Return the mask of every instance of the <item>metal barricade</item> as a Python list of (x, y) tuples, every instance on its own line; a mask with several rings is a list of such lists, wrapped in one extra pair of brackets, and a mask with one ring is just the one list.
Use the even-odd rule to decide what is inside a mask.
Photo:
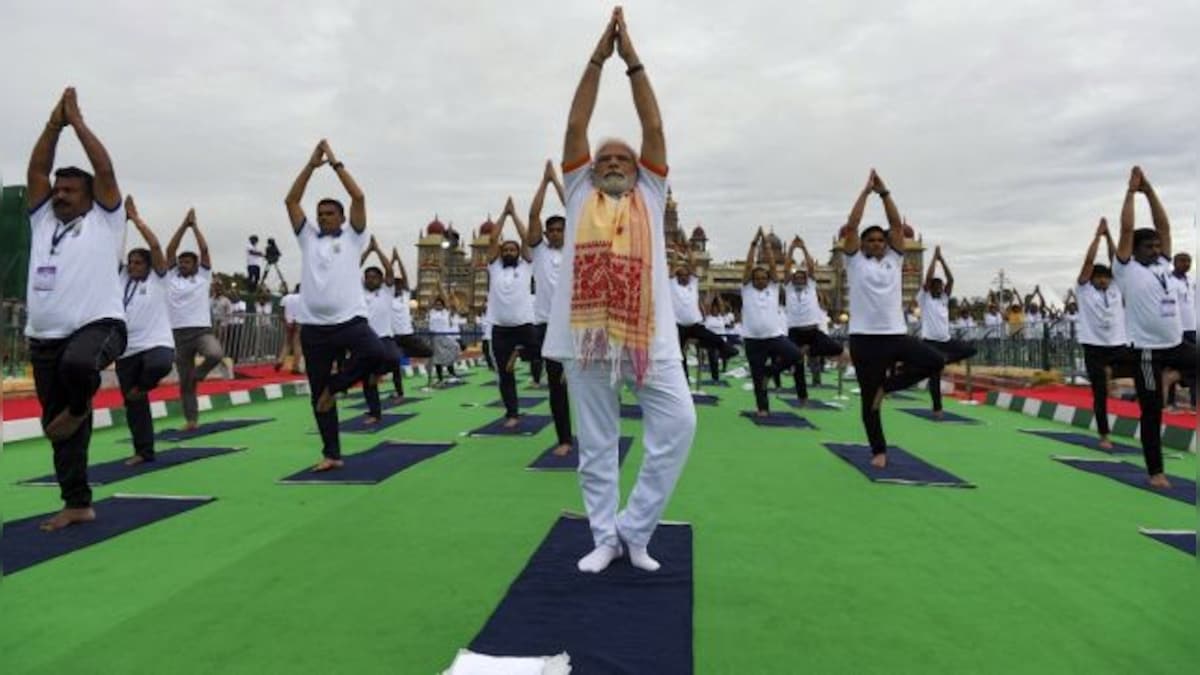
[(7, 301), (0, 302), (0, 377), (24, 377), (29, 361), (28, 344), (24, 334), (26, 319), (26, 307), (18, 301)]
[(286, 329), (280, 315), (274, 314), (234, 313), (213, 327), (223, 347), (225, 355), (240, 364), (273, 363), (280, 352), (286, 335)]

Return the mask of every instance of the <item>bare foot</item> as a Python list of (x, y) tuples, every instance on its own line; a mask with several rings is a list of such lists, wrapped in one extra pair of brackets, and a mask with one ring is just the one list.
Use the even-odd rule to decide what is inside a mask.
[(506, 429), (512, 429), (517, 427), (520, 423), (520, 419), (513, 417), (511, 418), (507, 418), (503, 426)]
[(1106, 436), (1101, 436), (1098, 443), (1099, 447), (1106, 450), (1110, 450), (1113, 449), (1114, 445)]
[(45, 428), (45, 434), (48, 439), (54, 442), (64, 441), (69, 438), (78, 430), (80, 426), (90, 414), (90, 410), (79, 416), (72, 415), (68, 409), (63, 409)]
[(559, 457), (567, 456), (572, 449), (572, 444), (559, 444), (553, 449), (552, 454)]
[(931, 412), (934, 419), (940, 420), (944, 419), (944, 410), (935, 410)]
[(315, 472), (324, 472), (342, 468), (344, 465), (344, 461), (340, 459), (335, 459), (325, 458), (311, 469)]
[(881, 469), (885, 469), (887, 466), (887, 457), (886, 453), (874, 454), (871, 460), (871, 465), (876, 468)]
[(47, 532), (55, 531), (79, 523), (90, 522), (96, 520), (96, 514), (91, 506), (82, 508), (66, 508), (40, 524), (40, 530)]
[(136, 466), (151, 461), (140, 455), (135, 455), (125, 460), (123, 464), (126, 466)]
[(363, 420), (364, 425), (375, 425), (380, 423), (380, 418), (370, 415), (366, 415)]
[(334, 396), (327, 387), (321, 393), (318, 398), (315, 409), (317, 413), (326, 413), (332, 410), (336, 402), (335, 396)]
[(798, 406), (802, 408), (807, 407), (809, 399), (805, 398), (800, 398), (798, 399), (797, 400)]
[(1149, 485), (1153, 488), (1166, 490), (1172, 487), (1165, 474), (1160, 473), (1150, 476), (1149, 481)]
[(184, 430), (189, 432), (194, 431), (198, 429), (198, 420), (188, 420), (184, 426)]
[(769, 411), (761, 410), (757, 410), (755, 414), (757, 418), (765, 418), (769, 417)]

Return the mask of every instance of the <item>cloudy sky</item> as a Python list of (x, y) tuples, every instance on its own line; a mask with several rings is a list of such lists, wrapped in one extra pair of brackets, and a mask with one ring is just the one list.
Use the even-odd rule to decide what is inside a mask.
[[(704, 224), (717, 259), (742, 256), (754, 228), (764, 224), (825, 250), (872, 166), (879, 168), (902, 210), (928, 243), (941, 243), (965, 294), (983, 293), (1001, 267), (1023, 287), (1066, 289), (1100, 215), (1116, 223), (1130, 165), (1142, 164), (1171, 214), (1178, 249), (1194, 250), (1200, 86), (1200, 4), (1193, 0), (1013, 2), (857, 2), (630, 0), (625, 15), (664, 113), (672, 182), (685, 225)], [(194, 205), (222, 270), (241, 268), (245, 235), (275, 236), (285, 251), (285, 273), (295, 280), (298, 256), (281, 199), (317, 140), (325, 136), (368, 194), (369, 225), (386, 245), (397, 244), (411, 267), (419, 231), (436, 214), (466, 231), (498, 211), (510, 193), (524, 212), (546, 158), (559, 159), (566, 113), (575, 85), (607, 18), (608, 4), (570, 0), (509, 2), (149, 2), (61, 3), (51, 12), (34, 2), (8, 5), (0, 60), (5, 66), (0, 172), (6, 182), (22, 182), (29, 150), (64, 85), (76, 85), (85, 117), (111, 150), (123, 191), (137, 195), (143, 211), (163, 238)], [(591, 139), (615, 135), (637, 138), (636, 118), (622, 68), (615, 57), (605, 72)], [(342, 193), (327, 169), (310, 184), (308, 209), (318, 197)], [(76, 141), (64, 136), (58, 163), (83, 163)], [(1148, 209), (1139, 205), (1139, 224), (1149, 224)], [(883, 220), (873, 204), (867, 222)]]

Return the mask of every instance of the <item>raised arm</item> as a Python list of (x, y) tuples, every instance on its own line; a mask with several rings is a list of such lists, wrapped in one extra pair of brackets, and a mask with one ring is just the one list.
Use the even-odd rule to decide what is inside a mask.
[(302, 224), (306, 221), (306, 216), (301, 204), (309, 181), (314, 171), (326, 161), (324, 154), (325, 141), (323, 139), (315, 148), (308, 162), (294, 181), (285, 199), (285, 205), (294, 231), (299, 234)]
[(398, 282), (400, 290), (408, 290), (408, 280), (405, 268), (399, 255), (398, 251), (394, 246), (392, 254), (391, 264), (389, 264), (389, 268), (394, 265), (398, 270), (399, 274), (396, 280)]
[(763, 230), (760, 226), (755, 236), (751, 241), (745, 261), (742, 281), (743, 285), (750, 282), (752, 278), (753, 270), (755, 263), (755, 254), (757, 246), (764, 236)]
[(212, 266), (208, 246), (205, 238), (198, 226), (195, 216), (194, 209), (190, 209), (188, 214), (188, 218), (196, 239), (199, 250), (199, 261), (201, 266), (207, 270), (211, 270)]
[(1095, 257), (1098, 251), (1100, 240), (1108, 235), (1107, 220), (1101, 217), (1100, 223), (1085, 255), (1085, 258), (1078, 279), (1078, 284), (1083, 285), (1087, 283), (1091, 280)]
[(935, 252), (930, 261), (927, 270), (925, 278), (923, 282), (922, 289), (926, 292), (928, 292), (931, 284), (934, 280), (937, 267), (938, 259), (940, 252), (940, 246), (935, 248)]
[(88, 158), (94, 172), (93, 197), (103, 208), (112, 211), (121, 205), (121, 196), (111, 159), (102, 143), (86, 124), (79, 109), (75, 89), (69, 86), (63, 96), (63, 113), (67, 121), (73, 128)]
[(372, 236), (366, 253), (374, 252), (380, 262), (380, 266), (384, 277), (384, 281), (385, 285), (391, 287), (394, 282), (394, 276), (390, 262), (388, 258), (378, 243), (374, 236)]
[(509, 216), (507, 203), (501, 214), (492, 231), (489, 242), (487, 253), (487, 264), (490, 265), (498, 259), (500, 255), (503, 228)]
[(876, 174), (872, 168), (866, 185), (860, 193), (849, 214), (847, 220), (846, 234), (843, 240), (843, 252), (849, 255), (857, 253), (860, 247), (859, 229), (865, 209), (866, 203), (873, 190)]
[(1136, 166), (1132, 169), (1121, 213), (1121, 221), (1119, 239), (1116, 256), (1121, 263), (1128, 263), (1133, 253), (1133, 238), (1135, 227), (1134, 197), (1140, 191), (1143, 178), (1141, 168)]
[(1046, 303), (1041, 291), (1040, 290), (1040, 285), (1035, 286), (1033, 297), (1037, 300), (1038, 304), (1039, 312), (1044, 314), (1046, 310)]
[(1107, 252), (1107, 258), (1110, 267), (1116, 254), (1116, 246), (1106, 222), (1105, 223), (1105, 229), (1104, 236)]
[(621, 7), (614, 9), (614, 18), (617, 23), (617, 51), (627, 66), (627, 74), (630, 79), (635, 106), (642, 129), (642, 144), (640, 153), (642, 161), (660, 172), (665, 173), (667, 162), (665, 139), (662, 120), (657, 101), (644, 67), (634, 48)]
[(363, 192), (346, 168), (344, 164), (336, 159), (327, 141), (323, 140), (321, 143), (326, 157), (351, 199), (349, 218), (350, 225), (360, 235), (365, 229), (367, 223), (365, 201), (365, 196)]
[(890, 192), (879, 175), (873, 171), (872, 189), (882, 200), (889, 225), (888, 236), (890, 246), (897, 251), (904, 251), (904, 224)]
[(589, 155), (590, 147), (587, 135), (598, 92), (601, 72), (605, 61), (612, 56), (615, 46), (617, 26), (615, 12), (596, 46), (577, 88), (570, 109), (564, 142), (563, 161), (565, 167), (582, 161)]
[(151, 264), (155, 272), (160, 276), (166, 273), (168, 266), (160, 244), (157, 238), (141, 217), (137, 209), (132, 196), (126, 196), (125, 205), (126, 216), (135, 226), (145, 241), (151, 253)]
[(1153, 187), (1143, 174), (1141, 184), (1141, 190), (1146, 196), (1150, 207), (1153, 224), (1161, 243), (1161, 251), (1163, 256), (1170, 258), (1172, 250), (1171, 230), (1168, 216)]
[(764, 238), (763, 245), (766, 251), (768, 277), (771, 282), (779, 283), (779, 278), (777, 266), (777, 260), (774, 253), (774, 247), (770, 245)]
[(530, 247), (528, 234), (517, 213), (512, 197), (510, 196), (505, 206), (517, 232), (520, 245), (520, 256), (527, 262), (532, 262), (532, 252)]
[(802, 238), (797, 237), (796, 242), (804, 257), (805, 268), (811, 283), (816, 284), (816, 278), (815, 271), (816, 267), (815, 262), (808, 251), (805, 243)]
[(63, 128), (68, 124), (64, 112), (64, 94), (56, 103), (47, 122), (32, 151), (27, 171), (27, 206), (31, 209), (42, 204), (51, 195), (52, 185), (50, 180), (57, 144)]
[(531, 203), (529, 214), (528, 242), (531, 247), (539, 245), (543, 238), (543, 223), (541, 215), (547, 188), (550, 184), (554, 184), (561, 200), (563, 191), (559, 188), (552, 161), (547, 159), (542, 179)]
[(948, 266), (939, 246), (936, 255), (941, 265), (945, 278), (945, 294), (948, 298), (953, 295), (954, 277)]
[(177, 263), (177, 253), (183, 237), (190, 225), (190, 221), (192, 214), (192, 210), (190, 210), (170, 239), (166, 252), (166, 260), (168, 267), (174, 267)]

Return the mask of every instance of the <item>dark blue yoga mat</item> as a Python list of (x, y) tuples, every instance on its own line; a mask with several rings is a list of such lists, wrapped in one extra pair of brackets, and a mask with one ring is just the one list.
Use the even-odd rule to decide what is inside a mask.
[(650, 544), (650, 552), (663, 566), (654, 574), (631, 568), (626, 557), (617, 560), (601, 574), (579, 573), (575, 563), (594, 547), (587, 520), (560, 517), (468, 648), (474, 652), (496, 656), (540, 656), (568, 652), (573, 672), (582, 675), (598, 673), (621, 673), (687, 675), (693, 673), (693, 590), (692, 531), (689, 525), (659, 525)]
[(755, 425), (763, 427), (778, 427), (791, 428), (814, 429), (818, 428), (805, 418), (796, 415), (790, 412), (771, 412), (765, 417), (760, 417), (753, 411), (742, 411), (740, 415), (751, 420)]
[[(579, 460), (577, 439), (573, 439), (573, 445), (571, 451), (566, 456), (557, 456), (552, 453), (556, 445), (552, 445), (548, 448), (526, 468), (531, 470), (548, 471), (574, 471), (578, 469)], [(619, 465), (623, 465), (632, 445), (633, 437), (623, 436), (619, 438), (618, 450)]]
[(948, 411), (943, 410), (943, 416), (940, 420), (934, 417), (931, 410), (923, 408), (902, 408), (898, 411), (920, 418), (937, 423), (974, 424), (980, 424), (979, 420), (967, 417)]
[[(408, 405), (420, 402), (427, 399), (424, 397), (405, 397), (398, 401), (388, 397), (381, 399), (381, 408), (386, 411), (396, 407)], [(365, 410), (370, 406), (364, 401), (347, 407), (358, 410)]]
[[(155, 441), (172, 442), (180, 442), (215, 433), (233, 430), (273, 421), (275, 418), (246, 418), (244, 419), (227, 419), (214, 421), (201, 424), (193, 431), (187, 431), (180, 429), (170, 429), (159, 432), (155, 436)], [(123, 439), (127, 442), (131, 442), (131, 439)]]
[(512, 429), (507, 429), (503, 426), (507, 419), (502, 417), (468, 433), (473, 436), (501, 436), (534, 435), (542, 430), (552, 422), (552, 417), (545, 415), (524, 415), (519, 418), (520, 422), (518, 426)]
[(1167, 476), (1173, 487), (1169, 490), (1152, 489), (1148, 483), (1148, 476), (1144, 467), (1117, 460), (1077, 458), (1069, 457), (1054, 457), (1055, 460), (1072, 467), (1091, 473), (1107, 477), (1130, 486), (1172, 499), (1194, 505), (1196, 504), (1196, 483), (1189, 479), (1173, 476)]
[[(546, 397), (518, 397), (517, 405), (519, 409), (525, 409), (534, 407), (546, 401)], [(493, 408), (504, 408), (504, 402), (500, 400), (489, 403), (486, 407)]]
[(693, 403), (697, 405), (702, 405), (717, 406), (720, 398), (714, 395), (695, 393), (693, 391), (692, 395)]
[[(244, 450), (239, 447), (194, 447), (171, 449), (157, 452), (155, 461), (132, 466), (124, 466), (125, 458), (89, 466), (88, 471), (89, 484), (95, 486), (108, 484), (192, 462)], [(55, 487), (59, 484), (54, 475), (47, 475), (42, 477), (19, 481), (21, 485)]]
[(285, 484), (340, 484), (371, 485), (379, 483), (407, 468), (451, 449), (456, 444), (446, 443), (383, 442), (364, 452), (343, 456), (344, 467), (318, 473), (309, 468), (286, 477), (278, 482)]
[(48, 513), (5, 523), (0, 538), (0, 564), (4, 575), (9, 575), (48, 560), (65, 555), (212, 502), (213, 497), (178, 497), (115, 495), (92, 503), (98, 519), (93, 522), (74, 525), (54, 532), (43, 532), (38, 528), (41, 522), (54, 514)]
[(802, 403), (798, 398), (792, 397), (779, 397), (779, 400), (783, 401), (793, 408), (812, 410), (821, 410), (834, 411), (843, 410), (838, 406), (832, 405), (824, 401), (813, 399), (807, 399)]
[(620, 417), (624, 419), (643, 419), (643, 411), (639, 404), (628, 404), (622, 403), (620, 409)]
[(724, 380), (714, 380), (707, 379), (699, 381), (699, 386), (704, 387), (727, 387), (731, 386), (728, 381)]
[(825, 443), (825, 447), (854, 467), (873, 482), (912, 485), (971, 488), (975, 486), (944, 470), (930, 464), (898, 447), (887, 446), (888, 465), (886, 469), (880, 470), (870, 464), (872, 454), (869, 446), (854, 444)]
[(1144, 528), (1138, 528), (1141, 534), (1177, 549), (1193, 556), (1197, 556), (1197, 531), (1159, 530)]
[(1113, 443), (1113, 447), (1110, 451), (1099, 447), (1099, 438), (1086, 434), (1066, 431), (1022, 429), (1023, 432), (1082, 447), (1110, 454), (1123, 454), (1142, 455), (1140, 447), (1117, 443)]
[(377, 424), (366, 424), (366, 415), (359, 416), (340, 422), (339, 427), (340, 432), (357, 433), (376, 433), (415, 417), (416, 413), (384, 413)]

